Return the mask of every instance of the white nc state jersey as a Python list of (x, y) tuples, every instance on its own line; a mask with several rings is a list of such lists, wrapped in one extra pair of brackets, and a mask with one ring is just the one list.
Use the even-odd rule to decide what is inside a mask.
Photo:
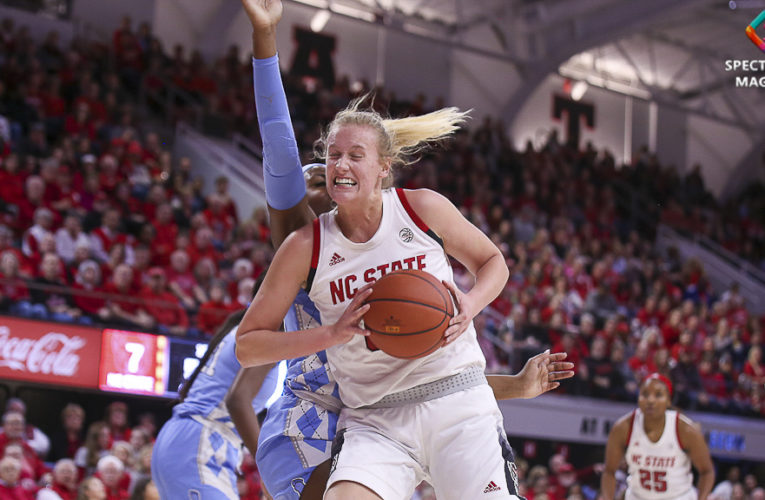
[[(335, 221), (336, 210), (323, 214), (314, 223), (314, 251), (312, 261), (313, 280), (309, 284), (309, 296), (321, 313), (322, 323), (326, 325), (335, 323), (346, 309), (358, 289), (392, 271), (404, 269), (418, 269), (426, 271), (440, 280), (453, 281), (452, 270), (440, 239), (412, 210), (407, 201), (404, 190), (382, 190), (383, 211), (380, 227), (371, 239), (362, 243), (352, 242), (344, 236)], [(379, 350), (372, 350), (367, 345), (365, 337), (357, 335), (347, 343), (326, 349), (330, 367), (339, 385), (341, 401), (347, 406), (354, 408), (373, 404), (386, 395), (456, 374), (470, 366), (485, 367), (485, 360), (477, 341), (472, 321), (469, 328), (454, 342), (422, 358), (411, 360), (404, 360), (392, 357)]]
[(628, 466), (628, 496), (649, 500), (677, 499), (693, 493), (691, 462), (689, 456), (683, 451), (677, 432), (678, 420), (682, 416), (675, 410), (666, 410), (664, 430), (657, 443), (650, 440), (644, 431), (644, 416), (638, 408), (633, 414), (626, 452), (626, 459)]

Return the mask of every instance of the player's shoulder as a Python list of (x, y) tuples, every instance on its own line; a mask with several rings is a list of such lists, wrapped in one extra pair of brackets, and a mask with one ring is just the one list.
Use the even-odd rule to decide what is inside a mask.
[(622, 416), (615, 422), (611, 428), (610, 435), (623, 441), (626, 443), (627, 438), (631, 431), (634, 419), (636, 413), (634, 410)]
[(313, 243), (315, 236), (315, 226), (318, 222), (318, 219), (313, 222), (305, 225), (289, 234), (281, 246), (280, 250), (284, 249), (285, 252), (294, 253), (300, 253), (311, 252), (313, 248)]
[(454, 206), (450, 200), (441, 194), (426, 188), (418, 189), (401, 189), (401, 195), (402, 201), (406, 204), (419, 216), (428, 223), (436, 223), (446, 216), (447, 220), (451, 215), (451, 210), (456, 210)]
[(678, 411), (677, 414), (677, 432), (681, 439), (685, 437), (691, 437), (696, 435), (701, 436), (701, 427), (700, 423), (696, 422), (686, 415)]
[(427, 188), (420, 188), (416, 189), (400, 189), (400, 191), (403, 195), (413, 207), (416, 205), (426, 205), (434, 203), (450, 203), (446, 197), (437, 192)]

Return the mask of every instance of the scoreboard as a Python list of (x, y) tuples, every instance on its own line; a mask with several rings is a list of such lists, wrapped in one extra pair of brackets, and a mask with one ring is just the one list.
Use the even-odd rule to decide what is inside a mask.
[(176, 397), (180, 385), (196, 368), (207, 350), (207, 342), (117, 329), (104, 329), (0, 316), (0, 379), (4, 378), (46, 384), (172, 398)]
[(100, 390), (170, 397), (176, 397), (181, 383), (192, 374), (207, 350), (207, 343), (158, 335), (111, 329), (105, 329), (102, 338), (102, 353), (99, 371), (99, 386)]

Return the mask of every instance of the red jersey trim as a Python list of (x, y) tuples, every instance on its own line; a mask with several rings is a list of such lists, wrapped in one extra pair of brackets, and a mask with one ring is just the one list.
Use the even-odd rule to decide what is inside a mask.
[(685, 447), (682, 442), (680, 437), (679, 426), (680, 418), (680, 414), (678, 411), (676, 414), (676, 434), (677, 440), (679, 445), (682, 450), (685, 450)]
[(443, 240), (433, 231), (427, 225), (417, 214), (413, 209), (409, 203), (403, 188), (396, 188), (396, 193), (403, 207), (416, 226), (439, 244), (443, 249)]
[(310, 292), (317, 268), (320, 250), (320, 241), (321, 227), (319, 217), (313, 220), (313, 243), (311, 265), (307, 279), (306, 289), (306, 293)]
[(632, 414), (630, 418), (629, 430), (626, 441), (625, 448), (629, 446), (630, 441), (632, 432), (633, 430), (634, 422), (637, 410), (633, 410)]

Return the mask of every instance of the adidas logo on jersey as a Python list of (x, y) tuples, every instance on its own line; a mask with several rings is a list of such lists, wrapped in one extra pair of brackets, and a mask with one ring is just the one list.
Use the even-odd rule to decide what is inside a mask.
[(483, 491), (483, 493), (488, 493), (496, 491), (500, 491), (502, 489), (493, 481), (491, 481)]
[(345, 261), (345, 259), (337, 253), (335, 252), (332, 256), (330, 262), (329, 261), (329, 266), (333, 266), (334, 265)]

